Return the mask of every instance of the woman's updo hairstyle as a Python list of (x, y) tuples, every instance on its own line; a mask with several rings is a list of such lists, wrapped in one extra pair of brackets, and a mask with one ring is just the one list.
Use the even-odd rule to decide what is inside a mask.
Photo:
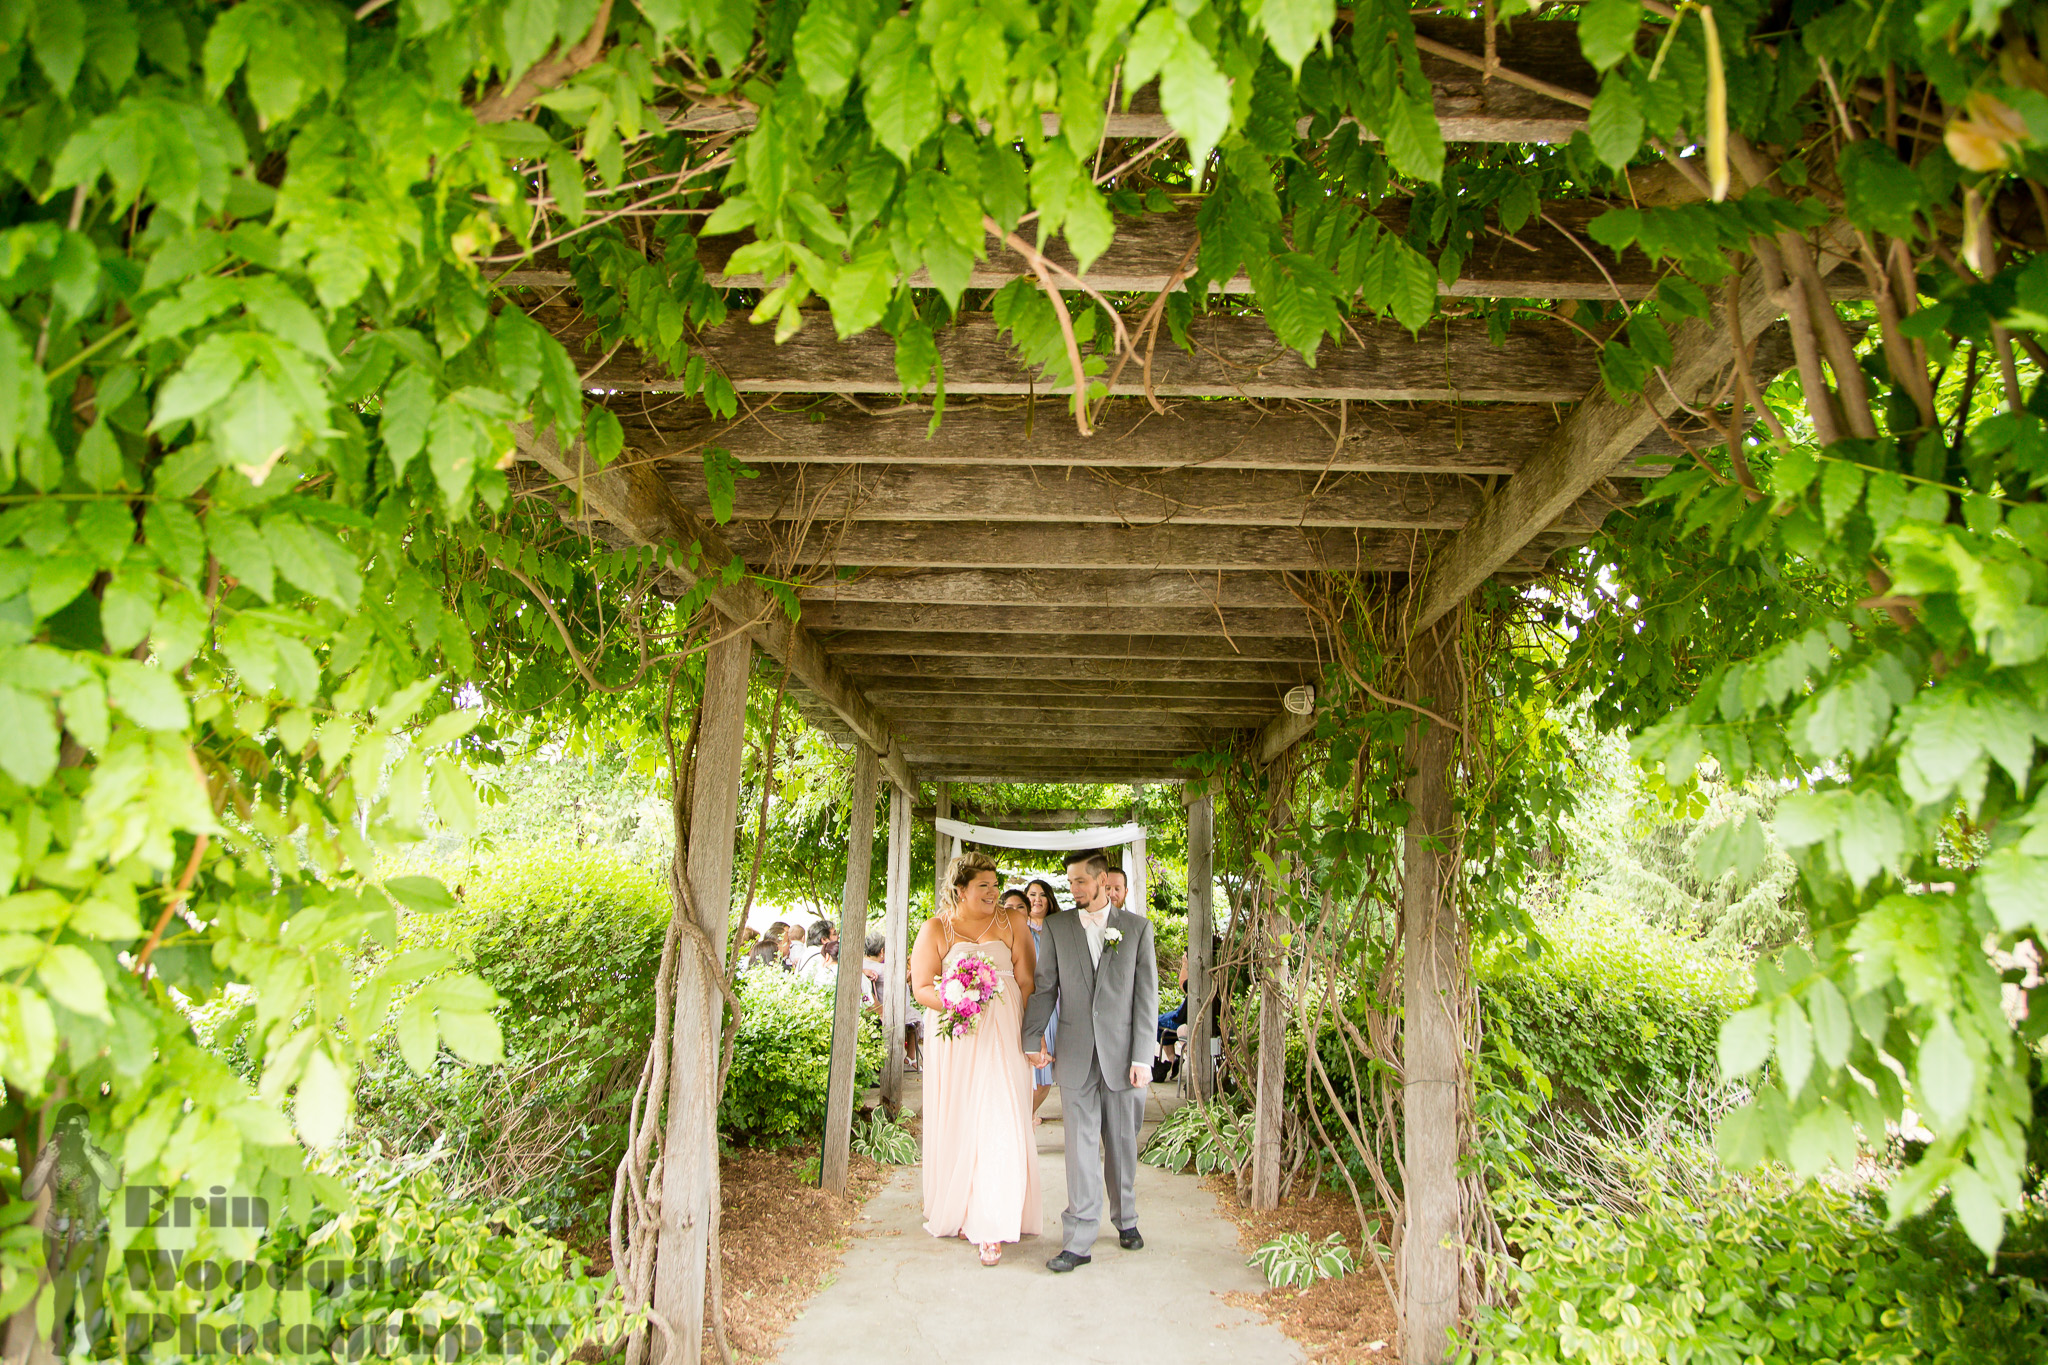
[(947, 869), (941, 913), (950, 915), (956, 907), (959, 892), (969, 886), (981, 873), (996, 873), (1000, 878), (1000, 870), (994, 860), (985, 852), (976, 849), (964, 851), (952, 858)]

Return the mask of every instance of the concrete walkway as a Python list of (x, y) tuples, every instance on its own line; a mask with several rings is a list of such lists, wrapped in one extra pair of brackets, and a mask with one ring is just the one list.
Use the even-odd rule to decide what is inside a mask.
[[(867, 1206), (837, 1275), (809, 1304), (785, 1339), (779, 1359), (785, 1365), (957, 1365), (964, 1361), (997, 1365), (1143, 1365), (1155, 1361), (1244, 1365), (1300, 1365), (1299, 1347), (1255, 1314), (1221, 1301), (1227, 1290), (1262, 1291), (1267, 1285), (1237, 1247), (1237, 1230), (1195, 1178), (1140, 1165), (1136, 1193), (1146, 1248), (1124, 1253), (1107, 1223), (1093, 1250), (1093, 1262), (1063, 1277), (1050, 1274), (1043, 1262), (1059, 1250), (1060, 1213), (1065, 1204), (1064, 1141), (1056, 1089), (1041, 1112), (1047, 1121), (1037, 1131), (1045, 1233), (1009, 1246), (999, 1267), (982, 1267), (972, 1246), (957, 1240), (940, 1241), (923, 1232), (919, 1168), (901, 1168)], [(1179, 1102), (1173, 1084), (1152, 1088), (1146, 1133)], [(905, 1103), (920, 1109), (919, 1094), (910, 1089)]]

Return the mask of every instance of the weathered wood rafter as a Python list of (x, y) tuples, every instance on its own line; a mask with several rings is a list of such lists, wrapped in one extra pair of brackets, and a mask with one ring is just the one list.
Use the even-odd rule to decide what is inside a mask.
[[(1459, 319), (1429, 325), (1418, 339), (1392, 321), (1355, 321), (1341, 345), (1325, 342), (1312, 367), (1279, 343), (1261, 318), (1212, 315), (1195, 319), (1189, 330), (1192, 354), (1164, 339), (1152, 354), (1152, 392), (1165, 397), (1342, 399), (1381, 402), (1576, 403), (1598, 382), (1598, 351), (1589, 339), (1562, 323), (1542, 319), (1514, 326), (1501, 346), (1492, 345), (1484, 321)], [(778, 346), (770, 330), (736, 316), (698, 336), (698, 349), (743, 393), (900, 393), (893, 338), (877, 331), (838, 341), (822, 314)], [(948, 394), (1055, 395), (1071, 389), (1071, 375), (1060, 368), (1041, 375), (1019, 361), (990, 313), (970, 312), (937, 332)], [(586, 379), (590, 387), (625, 392), (668, 392), (682, 389), (682, 380), (628, 344), (611, 351), (597, 343), (595, 325), (578, 311), (550, 305), (533, 314), (573, 350), (600, 360)], [(1125, 365), (1111, 393), (1140, 396), (1147, 388), (1142, 364)]]
[(1220, 635), (1200, 636), (1100, 634), (1009, 634), (974, 632), (905, 632), (877, 631), (834, 634), (820, 639), (835, 656), (846, 662), (863, 656), (907, 654), (926, 659), (1001, 656), (1024, 660), (1046, 657), (1112, 659), (1231, 659), (1318, 662), (1320, 657), (1314, 641), (1305, 637), (1248, 636), (1236, 642)]
[(1312, 629), (1306, 610), (1281, 608), (1143, 607), (1101, 613), (1049, 607), (979, 607), (968, 611), (955, 606), (822, 601), (804, 603), (803, 619), (815, 633), (852, 631), (971, 632), (1013, 634), (1086, 633), (1090, 634), (1213, 635), (1235, 639), (1254, 635), (1305, 637)]
[[(1461, 476), (1351, 472), (1102, 469), (1066, 470), (1056, 466), (873, 466), (779, 466), (737, 483), (731, 515), (741, 522), (802, 520), (824, 522), (1015, 522), (1148, 527), (1158, 524), (1315, 528), (1458, 529), (1487, 501), (1485, 485)], [(1596, 527), (1610, 509), (1637, 501), (1637, 490), (1614, 485), (1602, 493), (1587, 493), (1561, 516), (1564, 525), (1585, 529)], [(707, 520), (712, 512), (700, 479), (685, 475), (676, 491)]]

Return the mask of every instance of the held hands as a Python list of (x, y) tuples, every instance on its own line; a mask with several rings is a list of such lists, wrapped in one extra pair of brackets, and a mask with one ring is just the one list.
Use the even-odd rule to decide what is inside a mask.
[(1035, 1052), (1026, 1053), (1026, 1061), (1034, 1068), (1042, 1069), (1051, 1065), (1053, 1061), (1053, 1053), (1043, 1050)]

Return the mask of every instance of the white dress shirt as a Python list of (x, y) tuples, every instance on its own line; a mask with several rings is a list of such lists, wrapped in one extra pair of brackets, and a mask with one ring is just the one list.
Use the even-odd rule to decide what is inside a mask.
[(1094, 911), (1083, 909), (1079, 912), (1090, 950), (1092, 963), (1098, 967), (1103, 949), (1109, 906), (1105, 904), (1102, 909)]

